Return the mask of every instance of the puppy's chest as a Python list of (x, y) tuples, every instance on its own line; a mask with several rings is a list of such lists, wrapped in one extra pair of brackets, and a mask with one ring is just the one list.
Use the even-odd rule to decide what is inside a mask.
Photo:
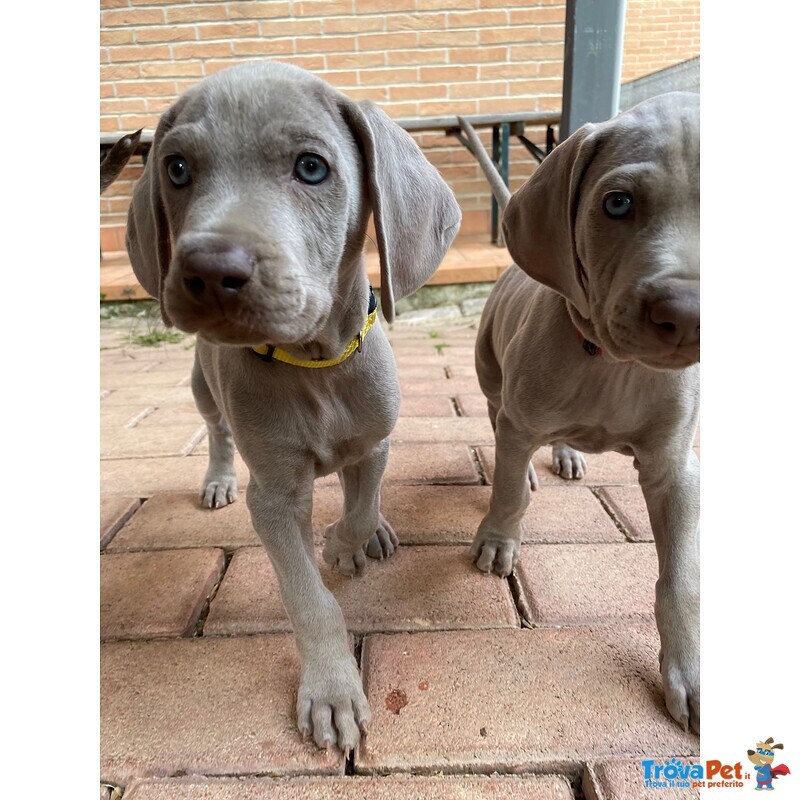
[(388, 368), (375, 375), (368, 370), (333, 367), (322, 370), (310, 370), (283, 364), (269, 364), (254, 358), (243, 357), (236, 368), (230, 363), (222, 365), (216, 359), (204, 365), (209, 385), (222, 412), (231, 425), (237, 447), (247, 462), (255, 450), (257, 459), (266, 452), (279, 461), (282, 455), (312, 460), (316, 476), (329, 474), (368, 455), (377, 443), (389, 435), (397, 418), (396, 377)]

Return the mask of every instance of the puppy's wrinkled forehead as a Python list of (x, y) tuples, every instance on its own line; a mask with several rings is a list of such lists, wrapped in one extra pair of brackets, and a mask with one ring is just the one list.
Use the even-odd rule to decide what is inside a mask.
[(242, 65), (223, 71), (206, 79), (202, 84), (187, 92), (177, 105), (177, 112), (171, 129), (175, 139), (199, 145), (202, 138), (219, 138), (242, 145), (279, 145), (283, 142), (293, 142), (305, 136), (316, 137), (322, 142), (334, 142), (343, 128), (341, 119), (336, 106), (341, 97), (337, 91), (320, 79), (291, 65), (274, 62), (263, 62)]
[(695, 180), (698, 176), (700, 151), (699, 124), (699, 96), (688, 92), (677, 92), (659, 96), (643, 102), (628, 111), (597, 127), (603, 142), (603, 155), (608, 164), (642, 164), (657, 165), (668, 175), (686, 177), (687, 170)]

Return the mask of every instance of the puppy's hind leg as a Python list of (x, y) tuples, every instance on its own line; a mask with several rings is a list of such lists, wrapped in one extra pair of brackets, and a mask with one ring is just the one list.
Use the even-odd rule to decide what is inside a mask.
[(231, 430), (228, 423), (216, 405), (202, 371), (199, 359), (196, 353), (191, 380), (191, 386), (196, 406), (206, 422), (209, 438), (209, 464), (201, 490), (201, 504), (208, 508), (219, 508), (235, 501), (238, 496), (237, 482), (234, 465), (234, 454), (235, 450)]
[(583, 478), (586, 473), (586, 461), (583, 453), (572, 448), (563, 442), (555, 442), (552, 447), (552, 468), (554, 473), (567, 480)]
[(399, 542), (395, 532), (380, 512), (380, 483), (388, 460), (389, 438), (382, 441), (368, 456), (355, 464), (344, 467), (339, 473), (344, 495), (344, 508), (342, 517), (326, 529), (323, 559), (343, 573), (351, 575), (361, 571), (365, 563), (365, 553), (371, 557), (381, 559), (392, 555)]

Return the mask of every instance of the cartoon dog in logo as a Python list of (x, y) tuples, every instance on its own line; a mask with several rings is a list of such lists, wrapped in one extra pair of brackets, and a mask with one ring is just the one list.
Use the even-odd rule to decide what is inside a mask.
[(774, 740), (771, 736), (766, 741), (757, 743), (757, 750), (747, 750), (748, 759), (754, 764), (757, 777), (757, 790), (773, 790), (772, 780), (777, 777), (791, 774), (789, 769), (784, 763), (773, 768), (772, 764), (775, 756), (775, 750), (785, 748), (782, 743), (773, 744)]

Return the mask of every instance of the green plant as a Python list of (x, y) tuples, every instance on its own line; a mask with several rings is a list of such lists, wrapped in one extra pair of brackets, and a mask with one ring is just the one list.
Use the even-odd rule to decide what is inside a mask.
[(177, 344), (184, 340), (184, 334), (176, 331), (172, 331), (152, 329), (147, 334), (131, 335), (130, 340), (131, 344), (135, 344), (141, 346), (155, 347), (163, 343)]

